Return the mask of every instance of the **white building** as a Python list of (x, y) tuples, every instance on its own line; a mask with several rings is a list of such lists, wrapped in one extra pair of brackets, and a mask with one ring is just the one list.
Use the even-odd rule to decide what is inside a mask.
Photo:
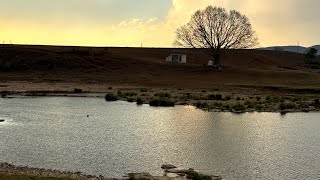
[(181, 63), (187, 63), (187, 55), (183, 54), (172, 54), (166, 58), (166, 62)]

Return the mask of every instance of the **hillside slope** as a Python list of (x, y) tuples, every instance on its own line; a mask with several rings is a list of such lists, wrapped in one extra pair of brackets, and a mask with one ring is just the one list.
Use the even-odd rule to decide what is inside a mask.
[[(198, 50), (186, 49), (146, 48), (112, 48), (108, 47), (100, 48), (78, 47), (40, 46), (11, 46), (0, 46), (0, 83), (24, 81), (36, 83), (65, 83), (88, 84), (98, 84), (107, 86), (116, 85), (121, 85), (163, 87), (211, 88), (218, 86), (235, 86), (239, 85), (250, 86), (277, 86), (307, 88), (320, 88), (320, 74), (312, 72), (310, 69), (306, 68), (303, 55), (295, 53), (285, 52), (253, 50), (230, 50), (222, 61), (225, 68), (222, 73), (202, 67), (210, 60), (210, 57)], [(165, 62), (165, 58), (172, 53), (182, 53), (187, 54), (187, 58), (188, 64), (174, 64)]]

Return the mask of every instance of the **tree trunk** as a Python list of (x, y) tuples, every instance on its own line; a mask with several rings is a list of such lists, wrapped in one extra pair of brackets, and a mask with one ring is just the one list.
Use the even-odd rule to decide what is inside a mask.
[(215, 64), (218, 68), (219, 67), (222, 65), (220, 63), (221, 55), (219, 54), (217, 54), (213, 56), (214, 60), (214, 66)]

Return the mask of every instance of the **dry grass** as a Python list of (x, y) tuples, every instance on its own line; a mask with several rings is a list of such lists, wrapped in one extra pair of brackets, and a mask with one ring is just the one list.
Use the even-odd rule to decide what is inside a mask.
[[(314, 89), (320, 89), (320, 74), (311, 72), (307, 67), (306, 69), (303, 55), (287, 52), (248, 50), (232, 50), (223, 58), (222, 63), (227, 67), (221, 72), (209, 70), (202, 67), (211, 58), (201, 52), (188, 49), (167, 49), (145, 48), (98, 48), (76, 47), (42, 46), (14, 46), (6, 47), (0, 46), (0, 66), (5, 66), (0, 72), (0, 90), (11, 90), (3, 86), (14, 84), (16, 82), (30, 82), (42, 84), (51, 84), (50, 88), (57, 87), (59, 91), (63, 86), (75, 84), (73, 88), (85, 86), (94, 89), (113, 87), (119, 86), (124, 87), (189, 88), (203, 89), (207, 88), (211, 89), (236, 88), (240, 86), (254, 89), (275, 87), (279, 88)], [(188, 56), (188, 64), (183, 65), (179, 64), (173, 64), (164, 62), (165, 57), (172, 53), (186, 53)]]

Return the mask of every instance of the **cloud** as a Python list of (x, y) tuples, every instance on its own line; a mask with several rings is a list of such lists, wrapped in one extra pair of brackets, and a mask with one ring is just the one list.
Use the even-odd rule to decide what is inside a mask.
[[(296, 44), (298, 40), (304, 45), (318, 44), (320, 40), (318, 36), (318, 31), (320, 27), (318, 12), (320, 1), (316, 0), (215, 0), (173, 0), (165, 8), (160, 5), (164, 2), (168, 2), (171, 0), (143, 0), (146, 5), (142, 7), (137, 1), (127, 0), (68, 0), (65, 6), (61, 7), (62, 0), (50, 1), (52, 0), (30, 0), (26, 2), (18, 0), (3, 1), (12, 12), (21, 12), (18, 18), (11, 13), (0, 12), (0, 27), (1, 25), (0, 37), (7, 40), (11, 39), (15, 42), (21, 43), (83, 45), (112, 46), (140, 46), (142, 42), (143, 46), (162, 47), (166, 47), (171, 46), (175, 36), (175, 30), (180, 26), (186, 23), (197, 9), (202, 9), (209, 5), (225, 7), (228, 10), (235, 9), (248, 16), (259, 37), (261, 46)], [(31, 9), (35, 6), (33, 2), (38, 2), (39, 12), (32, 12)], [(162, 8), (161, 12), (152, 13), (159, 8)], [(14, 2), (19, 3), (19, 7), (13, 6)], [(49, 10), (46, 3), (51, 4)], [(31, 16), (36, 16), (39, 18), (28, 18)], [(51, 12), (48, 14), (44, 13), (47, 11)], [(106, 6), (109, 11), (104, 9)]]

